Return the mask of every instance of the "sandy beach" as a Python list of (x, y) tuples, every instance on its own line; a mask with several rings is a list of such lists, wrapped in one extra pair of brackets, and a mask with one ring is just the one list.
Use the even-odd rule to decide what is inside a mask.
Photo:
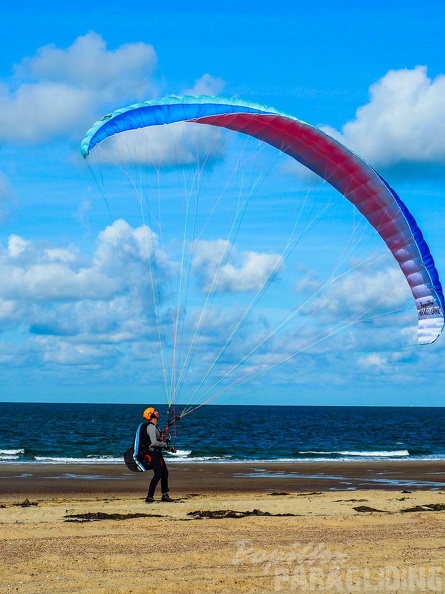
[(383, 462), (376, 463), (258, 464), (170, 464), (172, 503), (144, 504), (146, 487), (151, 474), (132, 474), (120, 466), (74, 466), (4, 465), (0, 467), (0, 592), (122, 594), (169, 590), (176, 593), (291, 592), (445, 592), (445, 476), (443, 463)]

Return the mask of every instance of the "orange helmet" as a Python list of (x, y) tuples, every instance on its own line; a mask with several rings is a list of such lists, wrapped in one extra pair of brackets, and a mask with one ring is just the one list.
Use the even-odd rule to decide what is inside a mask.
[(143, 418), (147, 420), (151, 420), (152, 417), (155, 412), (155, 409), (152, 407), (148, 407), (150, 408), (145, 409), (142, 416), (143, 416)]

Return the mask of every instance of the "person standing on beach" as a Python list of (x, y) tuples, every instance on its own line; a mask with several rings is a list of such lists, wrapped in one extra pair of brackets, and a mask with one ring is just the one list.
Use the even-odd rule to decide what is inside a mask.
[(153, 407), (149, 407), (143, 413), (143, 418), (149, 421), (147, 428), (147, 433), (150, 440), (150, 445), (149, 454), (151, 458), (152, 466), (154, 473), (150, 483), (146, 499), (146, 503), (153, 503), (155, 491), (160, 480), (161, 482), (161, 500), (164, 502), (171, 502), (169, 495), (168, 474), (168, 470), (162, 453), (164, 449), (167, 450), (169, 444), (163, 440), (163, 436), (161, 431), (158, 426), (159, 414)]

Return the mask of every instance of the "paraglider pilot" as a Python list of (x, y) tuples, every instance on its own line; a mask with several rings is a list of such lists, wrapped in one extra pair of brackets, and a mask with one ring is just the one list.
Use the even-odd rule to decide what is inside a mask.
[(149, 422), (147, 426), (147, 433), (150, 440), (150, 448), (149, 453), (154, 473), (150, 483), (146, 499), (146, 503), (153, 503), (155, 491), (160, 480), (161, 484), (162, 501), (167, 502), (173, 501), (169, 497), (168, 474), (168, 470), (162, 453), (164, 449), (168, 449), (169, 445), (168, 441), (164, 441), (162, 433), (158, 426), (159, 414), (153, 407), (149, 407), (144, 411), (143, 416)]

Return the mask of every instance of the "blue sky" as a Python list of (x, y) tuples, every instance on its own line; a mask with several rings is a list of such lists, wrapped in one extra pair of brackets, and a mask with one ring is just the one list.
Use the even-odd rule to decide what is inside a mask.
[[(135, 256), (148, 231), (126, 208), (118, 212), (114, 200), (123, 187), (112, 170), (107, 197), (113, 210), (112, 222), (91, 173), (80, 156), (79, 145), (88, 128), (105, 113), (132, 103), (173, 94), (218, 94), (270, 105), (330, 132), (368, 161), (393, 186), (415, 216), (429, 244), (443, 281), (445, 277), (444, 225), (445, 155), (445, 74), (443, 30), (445, 11), (442, 1), (373, 2), (372, 6), (354, 2), (283, 2), (272, 10), (270, 3), (195, 2), (191, 8), (175, 0), (166, 7), (144, 2), (131, 11), (124, 3), (98, 1), (84, 6), (69, 2), (31, 2), (3, 0), (0, 10), (0, 342), (0, 396), (1, 400), (140, 402), (163, 401), (162, 380), (155, 370), (156, 320), (147, 290), (138, 279), (128, 285), (129, 271), (140, 280), (144, 258)], [(367, 227), (365, 238), (349, 260), (350, 267), (379, 250), (372, 267), (342, 278), (334, 295), (312, 298), (311, 305), (321, 312), (300, 331), (297, 323), (286, 343), (276, 343), (274, 353), (282, 352), (282, 364), (215, 399), (215, 403), (405, 405), (444, 405), (444, 338), (429, 346), (414, 347), (416, 316), (404, 285), (399, 295), (400, 274)], [(257, 196), (267, 210), (252, 211), (220, 281), (221, 289), (184, 379), (184, 399), (203, 378), (208, 353), (224, 344), (222, 328), (233, 327), (235, 310), (247, 307), (253, 286), (280, 258), (279, 237), (283, 225), (295, 216), (295, 196), (308, 196), (319, 205), (334, 203), (327, 216), (271, 282), (269, 301), (262, 302), (237, 339), (207, 375), (215, 382), (242, 357), (243, 348), (279, 317), (281, 308), (290, 310), (303, 301), (310, 287), (319, 287), (342, 252), (354, 215), (336, 196), (287, 162), (279, 163)], [(191, 266), (197, 283), (188, 305), (191, 312), (207, 283), (226, 237), (216, 233), (201, 243)], [(352, 312), (351, 285), (360, 293), (363, 308), (385, 290), (387, 310), (382, 318), (350, 328), (338, 310)], [(237, 143), (219, 137), (215, 165), (209, 176), (209, 194), (221, 183), (220, 171), (228, 168)], [(172, 250), (177, 236), (173, 209), (168, 247), (155, 236), (157, 251), (152, 255), (160, 269), (173, 269), (179, 260)], [(284, 210), (273, 232), (262, 227), (277, 203)], [(304, 348), (304, 332), (319, 338), (329, 328), (333, 338)], [(251, 367), (259, 372), (266, 360), (257, 359)], [(308, 202), (303, 217), (315, 216)], [(118, 259), (123, 246), (130, 261)]]

